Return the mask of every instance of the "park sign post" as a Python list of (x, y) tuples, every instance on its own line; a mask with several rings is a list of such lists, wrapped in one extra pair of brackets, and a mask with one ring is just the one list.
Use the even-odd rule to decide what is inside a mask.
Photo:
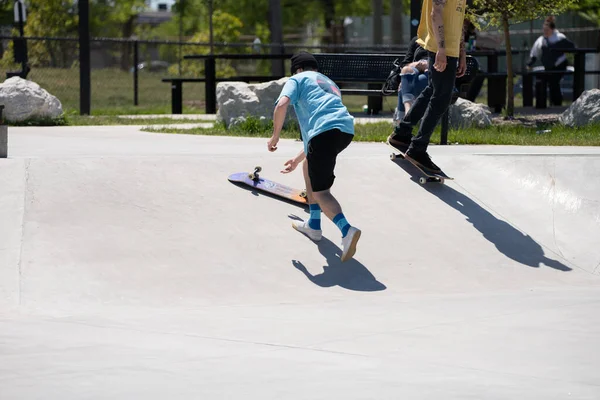
[(26, 7), (23, 0), (15, 0), (14, 9), (14, 19), (15, 23), (19, 23), (21, 28), (21, 36), (23, 36), (22, 27), (22, 26), (26, 20)]
[(26, 78), (28, 71), (28, 59), (27, 44), (24, 35), (24, 24), (26, 20), (26, 7), (23, 0), (15, 0), (14, 7), (14, 20), (17, 25), (18, 23), (19, 31), (19, 37), (14, 39), (14, 43), (13, 50), (15, 63), (19, 63), (22, 64), (22, 71), (18, 72), (7, 72), (7, 78), (14, 76), (19, 76), (24, 79)]

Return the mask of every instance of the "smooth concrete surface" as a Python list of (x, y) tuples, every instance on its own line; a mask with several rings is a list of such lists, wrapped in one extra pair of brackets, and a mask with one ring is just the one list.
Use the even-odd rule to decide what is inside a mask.
[(317, 245), (291, 228), (291, 220), (309, 216), (303, 208), (229, 183), (226, 176), (261, 165), (264, 177), (302, 188), (301, 171), (280, 175), (283, 163), (301, 149), (301, 142), (283, 139), (276, 154), (266, 151), (266, 139), (211, 137), (146, 133), (131, 127), (61, 127), (53, 128), (11, 128), (10, 157), (0, 161), (0, 399), (596, 399), (600, 398), (600, 191), (600, 148), (431, 146), (432, 157), (455, 181), (423, 187), (417, 181), (419, 175), (404, 162), (389, 160), (389, 148), (381, 143), (353, 143), (338, 159), (334, 190), (350, 222), (364, 231), (354, 261), (339, 263), (340, 232), (330, 221), (323, 219), (324, 239)]

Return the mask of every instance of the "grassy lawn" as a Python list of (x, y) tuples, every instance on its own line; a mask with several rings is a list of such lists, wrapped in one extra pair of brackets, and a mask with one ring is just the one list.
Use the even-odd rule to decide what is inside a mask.
[[(474, 129), (450, 130), (448, 134), (448, 142), (452, 144), (466, 144), (475, 145), (480, 144), (503, 145), (567, 146), (600, 146), (600, 125), (574, 129), (556, 125), (544, 129), (519, 126), (492, 126), (486, 129)], [(151, 132), (175, 134), (187, 134), (229, 136), (259, 137), (268, 138), (271, 134), (271, 129), (259, 127), (255, 122), (251, 122), (234, 129), (228, 130), (218, 125), (210, 129), (181, 129), (167, 128), (155, 129), (151, 127), (144, 128), (145, 131)], [(356, 126), (355, 140), (366, 142), (385, 142), (393, 128), (391, 121), (378, 123), (360, 124)], [(283, 138), (299, 139), (300, 133), (295, 129), (285, 129), (282, 134)], [(439, 125), (431, 139), (431, 144), (440, 143), (440, 129)], [(543, 132), (548, 129), (551, 132)]]
[[(161, 114), (171, 114), (171, 84), (160, 81), (167, 74), (159, 73), (139, 72), (139, 105), (134, 107), (134, 89), (133, 74), (116, 68), (108, 69), (92, 70), (91, 89), (92, 115)], [(79, 69), (41, 68), (33, 68), (28, 77), (60, 100), (66, 115), (79, 114), (80, 83)], [(186, 83), (183, 87), (184, 113), (204, 113), (204, 83)], [(6, 71), (0, 71), (3, 75)]]
[[(132, 73), (115, 68), (92, 70), (91, 93), (92, 99), (92, 115), (164, 114), (171, 114), (171, 85), (160, 80), (168, 75), (165, 73), (139, 72), (139, 105), (134, 107), (134, 82)], [(79, 69), (49, 68), (33, 68), (28, 77), (60, 100), (66, 115), (74, 115), (79, 113), (80, 82)], [(205, 112), (205, 94), (204, 83), (184, 83), (183, 88), (184, 114), (200, 114)], [(361, 96), (346, 96), (344, 100), (351, 111), (358, 112), (362, 110), (362, 106), (367, 103), (367, 97)], [(384, 111), (392, 111), (396, 105), (396, 97), (384, 97)], [(6, 71), (1, 70), (0, 74), (4, 75)]]

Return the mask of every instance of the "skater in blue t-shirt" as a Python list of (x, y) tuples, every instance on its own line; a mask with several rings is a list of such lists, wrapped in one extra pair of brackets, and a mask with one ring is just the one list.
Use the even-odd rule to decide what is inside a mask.
[(291, 58), (292, 65), (291, 69), (292, 77), (286, 82), (276, 103), (273, 120), (273, 135), (268, 142), (268, 150), (272, 152), (276, 150), (289, 104), (293, 105), (299, 122), (304, 148), (295, 158), (288, 160), (282, 173), (292, 172), (302, 160), (308, 201), (310, 208), (310, 217), (308, 221), (293, 223), (293, 227), (315, 241), (320, 240), (322, 236), (321, 225), (321, 210), (335, 223), (342, 233), (342, 242), (343, 252), (340, 260), (346, 261), (354, 255), (361, 231), (349, 224), (343, 213), (340, 205), (330, 191), (335, 178), (334, 172), (337, 155), (350, 144), (354, 136), (354, 120), (341, 100), (341, 94), (337, 85), (326, 76), (318, 72), (318, 63), (310, 53), (300, 52)]

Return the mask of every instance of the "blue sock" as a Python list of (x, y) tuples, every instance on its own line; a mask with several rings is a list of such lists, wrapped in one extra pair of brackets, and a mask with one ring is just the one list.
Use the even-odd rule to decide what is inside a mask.
[(348, 231), (351, 226), (346, 219), (343, 214), (344, 213), (340, 213), (334, 217), (333, 221), (341, 231), (342, 235), (343, 238), (347, 235)]
[(308, 226), (312, 229), (319, 230), (321, 229), (321, 209), (319, 205), (317, 204), (310, 204), (310, 218), (308, 222)]

